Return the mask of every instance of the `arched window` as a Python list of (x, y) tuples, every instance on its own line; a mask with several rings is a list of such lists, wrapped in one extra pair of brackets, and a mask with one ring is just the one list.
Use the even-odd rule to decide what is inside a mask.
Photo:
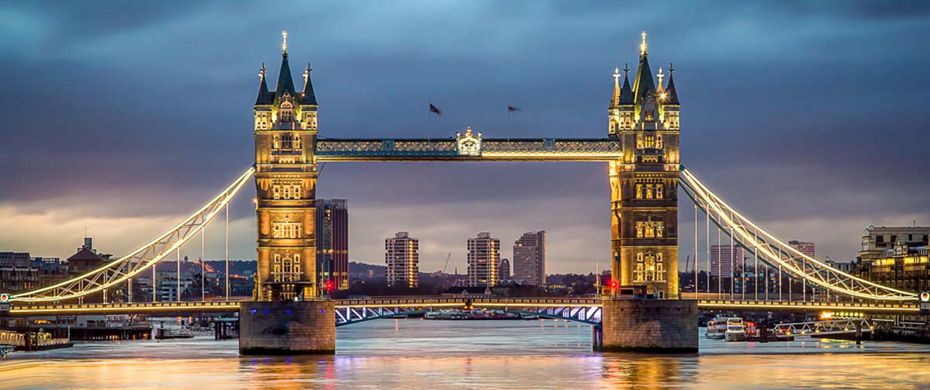
[(645, 273), (644, 280), (648, 282), (649, 281), (653, 281), (657, 278), (655, 277), (656, 273), (656, 260), (655, 256), (652, 252), (648, 252), (645, 256), (644, 265)]
[(663, 255), (662, 253), (658, 253), (654, 256), (656, 256), (655, 265), (656, 269), (655, 276), (656, 281), (665, 281), (665, 271)]
[(281, 103), (278, 115), (279, 121), (280, 122), (288, 123), (293, 121), (294, 117), (293, 106), (289, 101), (284, 101), (286, 102)]

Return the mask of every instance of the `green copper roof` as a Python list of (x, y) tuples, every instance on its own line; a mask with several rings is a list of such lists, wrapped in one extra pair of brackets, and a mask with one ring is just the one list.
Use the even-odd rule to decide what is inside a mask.
[(676, 105), (680, 105), (678, 97), (677, 92), (673, 79), (673, 72), (669, 72), (669, 78), (668, 85), (666, 89), (666, 99), (665, 104)]
[(633, 87), (633, 91), (635, 104), (641, 104), (642, 100), (650, 91), (655, 92), (656, 88), (648, 61), (647, 54), (642, 54), (640, 60)]
[(264, 75), (261, 78), (258, 94), (255, 105), (267, 105), (272, 104), (274, 97), (273, 93), (269, 92), (266, 81)]
[(619, 105), (630, 105), (634, 104), (634, 98), (633, 91), (630, 85), (628, 76), (629, 75), (625, 74), (623, 84), (621, 88), (619, 100)]
[(311, 69), (309, 63), (307, 66), (307, 76), (302, 95), (301, 99), (300, 104), (305, 105), (318, 105), (313, 88), (311, 79), (310, 74)]
[(282, 61), (278, 79), (275, 91), (275, 97), (274, 102), (278, 103), (285, 92), (289, 93), (291, 96), (296, 97), (296, 92), (292, 78), (288, 62), (288, 56), (286, 52), (282, 54)]

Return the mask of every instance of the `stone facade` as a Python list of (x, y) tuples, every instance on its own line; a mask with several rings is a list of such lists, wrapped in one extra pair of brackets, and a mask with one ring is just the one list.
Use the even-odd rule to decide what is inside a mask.
[(318, 173), (314, 155), (317, 132), (317, 102), (312, 88), (309, 64), (304, 73), (304, 85), (301, 93), (297, 91), (292, 80), (285, 43), (278, 80), (274, 91), (269, 90), (266, 83), (264, 65), (260, 72), (259, 90), (254, 109), (255, 169), (257, 228), (257, 273), (254, 296), (256, 300), (288, 300), (298, 297), (308, 299), (318, 296), (321, 290), (317, 282), (317, 255), (315, 193)]
[(594, 348), (603, 351), (635, 351), (685, 353), (698, 352), (698, 312), (697, 301), (688, 300), (623, 299), (605, 298), (603, 302), (600, 344)]
[(242, 302), (239, 313), (240, 327), (239, 350), (242, 355), (284, 355), (307, 354), (331, 354), (335, 352), (335, 306), (331, 300), (312, 300), (310, 301)]
[(654, 83), (648, 59), (644, 32), (640, 58), (633, 85), (630, 85), (628, 75), (624, 74), (621, 87), (619, 69), (615, 70), (614, 94), (608, 111), (609, 136), (620, 143), (623, 154), (619, 160), (610, 162), (609, 171), (611, 194), (612, 284), (614, 288), (621, 286), (645, 286), (646, 292), (660, 298), (676, 298), (678, 294), (678, 253), (677, 202), (680, 155), (679, 146), (679, 102), (673, 79), (669, 74), (668, 85), (663, 85), (663, 68), (658, 71), (658, 84)]

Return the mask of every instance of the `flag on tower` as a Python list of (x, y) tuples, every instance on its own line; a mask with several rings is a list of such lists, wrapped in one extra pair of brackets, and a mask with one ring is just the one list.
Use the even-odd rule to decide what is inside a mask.
[(441, 116), (442, 115), (441, 110), (431, 103), (429, 103), (429, 110), (431, 113), (435, 113), (437, 116)]

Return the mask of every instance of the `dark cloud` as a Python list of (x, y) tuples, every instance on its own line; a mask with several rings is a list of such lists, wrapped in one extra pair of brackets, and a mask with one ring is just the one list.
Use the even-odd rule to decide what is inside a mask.
[[(106, 217), (157, 217), (182, 214), (210, 197), (252, 161), (251, 114), (259, 65), (265, 61), (277, 78), (280, 29), (289, 29), (291, 59), (296, 79), (305, 62), (312, 62), (324, 137), (447, 137), (469, 124), (490, 137), (603, 137), (613, 67), (636, 62), (639, 30), (649, 30), (652, 69), (674, 61), (683, 114), (683, 154), (685, 163), (748, 214), (781, 227), (791, 220), (800, 222), (783, 233), (808, 232), (840, 257), (854, 254), (856, 238), (818, 237), (816, 216), (844, 221), (843, 234), (854, 235), (866, 222), (930, 218), (923, 196), (930, 187), (921, 177), (929, 161), (926, 106), (930, 61), (930, 6), (925, 2), (719, 2), (622, 4), (615, 2), (344, 2), (171, 2), (90, 4), (68, 2), (7, 3), (0, 6), (0, 63), (5, 93), (0, 94), (0, 170), (7, 185), (0, 186), (0, 205), (28, 214), (75, 204), (71, 215)], [(337, 164), (327, 167), (320, 185), (321, 197), (345, 197), (360, 210), (444, 206), (457, 211), (479, 203), (497, 211), (482, 217), (522, 221), (528, 231), (547, 218), (580, 229), (607, 222), (605, 167), (592, 164), (399, 164), (395, 165)], [(482, 224), (450, 225), (449, 212), (411, 216), (417, 227), (444, 226), (461, 242)], [(355, 214), (352, 223), (373, 225), (364, 234), (381, 234), (407, 222)], [(522, 204), (549, 205), (573, 198), (579, 212), (526, 209)], [(353, 251), (375, 257), (380, 239), (354, 238)], [(443, 118), (429, 117), (425, 108), (430, 101), (445, 109)], [(246, 199), (233, 215), (245, 222), (251, 212)], [(254, 238), (242, 236), (244, 258)], [(522, 107), (518, 114), (506, 114), (507, 103)]]

